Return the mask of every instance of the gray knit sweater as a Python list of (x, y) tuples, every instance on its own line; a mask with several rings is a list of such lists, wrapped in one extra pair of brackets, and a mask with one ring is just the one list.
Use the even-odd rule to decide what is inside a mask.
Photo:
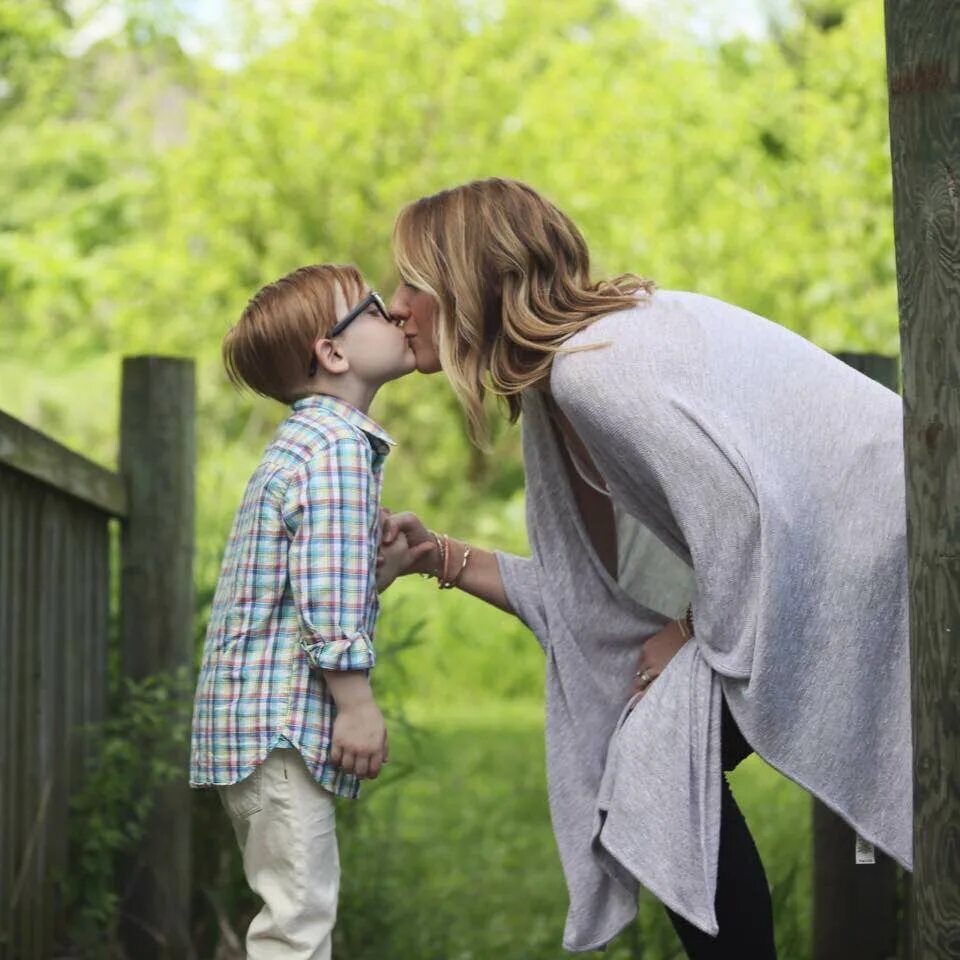
[(677, 568), (676, 557), (693, 569), (696, 638), (680, 650), (634, 711), (624, 711), (640, 644), (675, 614), (676, 596), (655, 604), (656, 586), (670, 565), (648, 550), (649, 580), (634, 570), (634, 590), (611, 578), (592, 548), (568, 483), (553, 427), (539, 395), (524, 397), (523, 427), (530, 559), (497, 554), (508, 599), (545, 648), (547, 755), (551, 815), (571, 900), (563, 944), (573, 952), (595, 948), (610, 941), (635, 915), (639, 884), (709, 934), (718, 930), (714, 908), (719, 830), (721, 693), (757, 754), (840, 813), (860, 835), (911, 868), (911, 756), (901, 404), (898, 397), (786, 329), (736, 307), (700, 295), (660, 291), (633, 309), (603, 317), (568, 341), (571, 348), (606, 343), (601, 349), (560, 355), (551, 374), (552, 395), (586, 444), (618, 507)]

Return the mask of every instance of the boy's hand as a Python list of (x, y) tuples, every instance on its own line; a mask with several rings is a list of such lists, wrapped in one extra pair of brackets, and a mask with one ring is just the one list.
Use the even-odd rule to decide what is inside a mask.
[(407, 567), (411, 562), (410, 552), (405, 534), (400, 533), (392, 543), (386, 544), (381, 543), (377, 564), (376, 584), (379, 592), (385, 591), (396, 578), (404, 573)]
[(382, 715), (373, 698), (368, 702), (339, 711), (334, 723), (330, 760), (333, 765), (348, 773), (352, 773), (361, 778), (375, 779), (378, 775), (382, 765), (388, 758), (387, 730)]
[(386, 728), (383, 717), (375, 701), (366, 674), (355, 671), (323, 671), (337, 706), (337, 715), (334, 722), (330, 754), (330, 763), (348, 773), (353, 773), (361, 778), (375, 779), (388, 759), (388, 744)]

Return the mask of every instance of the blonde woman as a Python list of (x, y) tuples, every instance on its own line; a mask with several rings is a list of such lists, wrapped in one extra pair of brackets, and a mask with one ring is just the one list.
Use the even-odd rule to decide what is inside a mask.
[(793, 333), (742, 309), (696, 294), (662, 291), (632, 274), (598, 282), (591, 278), (587, 246), (573, 222), (524, 183), (493, 179), (471, 183), (418, 200), (400, 212), (393, 237), (401, 284), (391, 301), (423, 373), (443, 370), (465, 409), (472, 437), (483, 443), (487, 393), (504, 398), (511, 421), (522, 417), (530, 559), (488, 552), (428, 528), (410, 513), (390, 518), (386, 540), (403, 531), (410, 545), (435, 544), (416, 568), (515, 614), (529, 626), (545, 650), (549, 801), (570, 898), (564, 945), (575, 952), (603, 946), (634, 918), (640, 884), (663, 901), (690, 958), (775, 956), (769, 893), (759, 856), (722, 773), (752, 750), (840, 814), (864, 838), (911, 868), (911, 774), (901, 405), (897, 397)]

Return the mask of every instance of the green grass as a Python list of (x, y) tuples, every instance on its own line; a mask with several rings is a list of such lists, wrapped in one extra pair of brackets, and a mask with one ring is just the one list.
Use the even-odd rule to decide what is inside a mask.
[[(339, 806), (343, 881), (336, 956), (353, 960), (549, 960), (566, 956), (560, 945), (567, 899), (547, 809), (542, 724), (538, 703), (467, 702), (439, 709), (414, 704), (406, 708), (414, 729), (393, 725), (390, 775), (366, 787), (359, 803)], [(780, 955), (787, 960), (803, 960), (810, 955), (810, 866), (809, 801), (806, 794), (755, 758), (748, 759), (730, 778), (764, 859), (773, 893)], [(602, 955), (608, 960), (663, 960), (681, 953), (660, 904), (644, 895), (639, 920)]]

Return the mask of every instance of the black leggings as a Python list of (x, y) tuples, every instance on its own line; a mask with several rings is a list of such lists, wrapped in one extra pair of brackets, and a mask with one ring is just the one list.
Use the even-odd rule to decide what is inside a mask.
[[(720, 833), (715, 908), (719, 929), (718, 937), (711, 937), (668, 908), (667, 912), (690, 960), (776, 960), (771, 901), (763, 865), (747, 825), (724, 776), (722, 780)], [(737, 726), (724, 699), (722, 705), (721, 744), (722, 768), (726, 772), (733, 769), (753, 751)]]

